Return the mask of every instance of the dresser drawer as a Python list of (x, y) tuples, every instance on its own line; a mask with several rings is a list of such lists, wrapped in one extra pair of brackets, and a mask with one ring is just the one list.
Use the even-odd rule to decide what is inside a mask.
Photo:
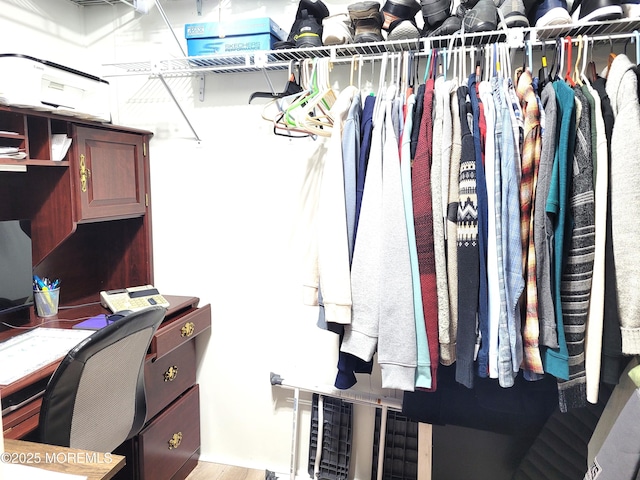
[(145, 364), (145, 384), (147, 399), (147, 422), (151, 419), (176, 398), (196, 383), (196, 358), (195, 341), (191, 340), (173, 350), (168, 354), (158, 358), (148, 358)]
[(199, 392), (198, 385), (194, 385), (191, 389), (165, 410), (147, 426), (143, 430), (138, 437), (138, 442), (141, 478), (147, 480), (169, 480), (188, 462), (193, 460), (194, 453), (198, 452), (200, 445), (199, 402)]
[(151, 344), (150, 353), (155, 354), (156, 358), (162, 357), (174, 349), (187, 342), (211, 326), (211, 306), (208, 304), (204, 306), (187, 312), (163, 323), (154, 336)]

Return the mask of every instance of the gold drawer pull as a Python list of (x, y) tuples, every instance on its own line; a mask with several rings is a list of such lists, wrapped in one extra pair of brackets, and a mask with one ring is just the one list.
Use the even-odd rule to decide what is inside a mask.
[(80, 154), (80, 174), (81, 190), (83, 193), (87, 191), (87, 185), (88, 179), (91, 175), (90, 169), (86, 167), (85, 158), (84, 154)]
[(181, 336), (184, 337), (189, 337), (193, 334), (195, 330), (195, 326), (193, 322), (187, 322), (181, 329)]
[(177, 377), (178, 371), (178, 367), (174, 365), (175, 366), (170, 366), (164, 374), (164, 380), (165, 382), (169, 382), (173, 381)]
[(169, 446), (169, 450), (175, 449), (178, 448), (181, 443), (183, 436), (182, 432), (178, 432), (173, 434), (172, 438), (168, 441)]

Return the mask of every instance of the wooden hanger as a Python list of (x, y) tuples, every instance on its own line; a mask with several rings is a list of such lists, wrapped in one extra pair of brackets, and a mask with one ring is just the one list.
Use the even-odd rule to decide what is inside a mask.
[(610, 52), (608, 56), (606, 75), (607, 78), (613, 62), (617, 55), (613, 52), (613, 44), (611, 38), (612, 37), (609, 37), (610, 47)]

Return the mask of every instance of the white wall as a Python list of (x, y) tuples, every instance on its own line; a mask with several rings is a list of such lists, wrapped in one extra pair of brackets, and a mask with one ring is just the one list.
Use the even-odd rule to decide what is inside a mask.
[[(269, 372), (332, 385), (335, 378), (337, 355), (337, 337), (316, 327), (317, 308), (303, 306), (301, 299), (301, 257), (308, 240), (304, 222), (305, 197), (313, 184), (314, 153), (324, 141), (286, 139), (273, 135), (271, 124), (261, 118), (263, 104), (247, 105), (250, 92), (270, 89), (262, 73), (206, 76), (205, 102), (199, 101), (197, 78), (173, 78), (167, 81), (202, 143), (198, 145), (189, 126), (160, 81), (129, 77), (111, 79), (117, 97), (113, 112), (118, 123), (154, 130), (155, 136), (151, 144), (154, 245), (157, 284), (161, 291), (200, 296), (202, 303), (212, 303), (212, 336), (199, 344), (204, 353), (198, 375), (201, 387), (202, 459), (282, 472), (289, 472), (292, 430), (291, 392), (270, 386)], [(101, 36), (89, 46), (108, 62), (138, 60), (180, 57), (181, 50), (156, 9), (142, 17), (122, 8), (121, 25), (111, 36)], [(373, 409), (361, 406), (356, 413), (353, 472), (355, 478), (371, 477)], [(250, 2), (233, 1), (233, 8), (223, 9), (223, 15), (238, 17), (270, 16), (288, 31), (298, 3), (290, 1)], [(163, 6), (185, 51), (184, 24), (218, 19), (218, 2), (203, 2), (203, 17), (197, 17), (194, 0), (163, 2)], [(310, 395), (306, 394), (299, 420), (297, 473), (306, 477), (309, 435)], [(92, 24), (100, 24), (105, 17), (94, 7), (86, 17), (87, 37), (92, 38)], [(268, 73), (276, 89), (285, 86), (286, 73)], [(364, 390), (381, 391), (376, 377), (364, 384)]]
[[(281, 472), (289, 472), (292, 431), (292, 391), (270, 386), (269, 375), (272, 371), (288, 378), (333, 385), (337, 359), (337, 337), (316, 327), (317, 308), (302, 306), (300, 265), (309, 234), (305, 230), (305, 198), (314, 186), (312, 170), (317, 167), (317, 151), (324, 143), (307, 139), (290, 140), (273, 135), (271, 125), (260, 116), (264, 104), (247, 105), (250, 92), (270, 89), (262, 73), (207, 75), (204, 103), (199, 100), (197, 78), (168, 79), (172, 90), (203, 143), (199, 143), (161, 82), (143, 77), (107, 78), (111, 82), (114, 123), (148, 129), (156, 133), (150, 145), (155, 268), (155, 283), (163, 293), (200, 296), (202, 304), (212, 304), (212, 334), (198, 343), (202, 355), (198, 376), (201, 392), (202, 459)], [(181, 51), (156, 8), (141, 16), (125, 5), (78, 8), (66, 0), (0, 0), (0, 33), (4, 50), (4, 36), (15, 38), (8, 51), (20, 51), (99, 74), (104, 63), (181, 57)], [(251, 1), (223, 1), (222, 14), (229, 18), (269, 16), (288, 31), (299, 2), (291, 0)], [(352, 471), (355, 478), (370, 479), (374, 409), (357, 406)], [(217, 19), (219, 0), (203, 0), (203, 16), (197, 16), (195, 0), (162, 0), (162, 4), (185, 51), (184, 24)], [(299, 421), (297, 473), (307, 477), (310, 395), (303, 394)], [(365, 376), (358, 386), (363, 391), (381, 392), (378, 372), (371, 378)], [(286, 72), (268, 73), (275, 88), (285, 87)], [(332, 12), (346, 11), (347, 2), (326, 2)]]

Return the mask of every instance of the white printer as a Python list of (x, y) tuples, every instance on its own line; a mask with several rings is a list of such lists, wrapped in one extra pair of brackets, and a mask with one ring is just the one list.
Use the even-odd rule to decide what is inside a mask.
[(0, 104), (50, 111), (61, 114), (75, 116), (80, 118), (106, 122), (111, 122), (109, 95), (109, 83), (104, 79), (48, 61), (35, 58), (26, 54), (0, 54)]

